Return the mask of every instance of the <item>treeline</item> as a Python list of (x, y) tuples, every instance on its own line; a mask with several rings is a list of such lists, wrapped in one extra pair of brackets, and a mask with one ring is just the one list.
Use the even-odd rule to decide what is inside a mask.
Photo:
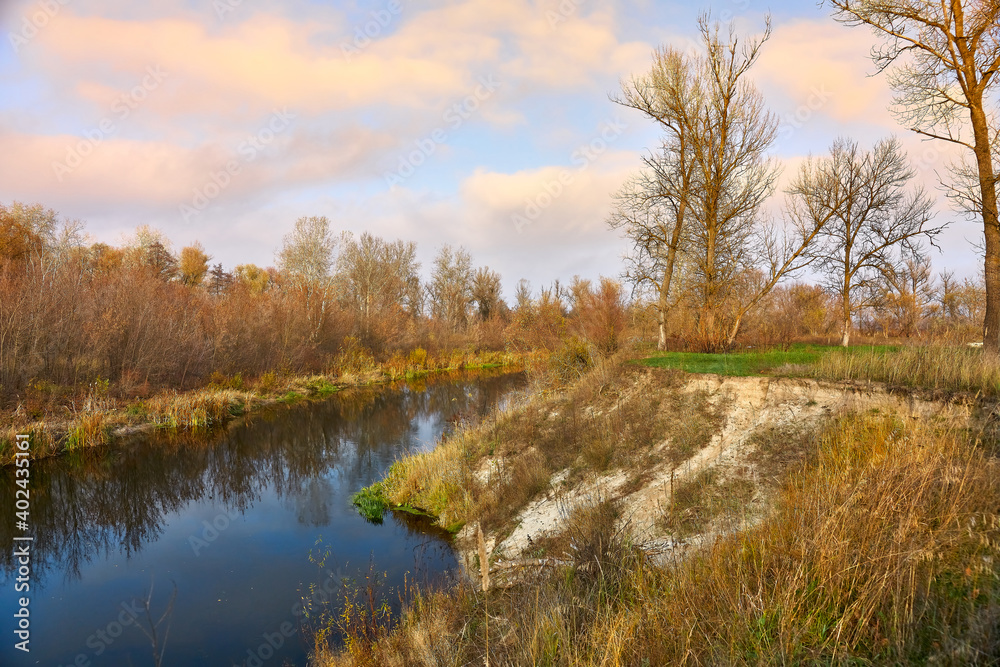
[(61, 220), (56, 212), (39, 205), (0, 204), (0, 386), (8, 402), (27, 388), (44, 384), (78, 386), (100, 380), (112, 382), (122, 393), (198, 386), (216, 374), (252, 377), (271, 371), (294, 373), (338, 373), (338, 365), (360, 357), (376, 363), (421, 348), (431, 355), (457, 349), (525, 351), (538, 348), (555, 349), (574, 336), (587, 341), (590, 348), (613, 353), (628, 322), (629, 307), (619, 284), (606, 278), (596, 285), (577, 278), (568, 289), (557, 284), (537, 294), (522, 280), (511, 305), (503, 297), (500, 274), (486, 267), (475, 267), (467, 250), (443, 246), (434, 260), (428, 281), (422, 280), (414, 242), (384, 240), (371, 234), (336, 233), (326, 217), (299, 219), (276, 254), (275, 268), (243, 264), (229, 270), (215, 263), (199, 243), (176, 252), (167, 238), (157, 231), (143, 226), (118, 247), (88, 241), (81, 223)]

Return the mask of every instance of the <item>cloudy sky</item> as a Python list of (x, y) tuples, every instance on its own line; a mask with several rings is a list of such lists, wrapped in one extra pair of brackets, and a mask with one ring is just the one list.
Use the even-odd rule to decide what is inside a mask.
[[(4, 42), (0, 47), (0, 202), (40, 202), (85, 223), (95, 239), (113, 243), (142, 223), (162, 229), (178, 248), (197, 240), (226, 267), (247, 262), (270, 266), (283, 236), (299, 216), (326, 215), (337, 228), (417, 241), (426, 267), (441, 243), (462, 244), (478, 263), (501, 271), (508, 289), (522, 276), (538, 286), (559, 278), (618, 274), (625, 245), (605, 224), (612, 195), (658, 138), (652, 123), (609, 102), (621, 79), (648, 69), (652, 50), (660, 44), (694, 47), (698, 13), (707, 10), (747, 32), (758, 32), (770, 11), (775, 31), (753, 76), (783, 125), (775, 149), (788, 179), (805, 155), (825, 152), (836, 135), (851, 135), (867, 146), (894, 132), (902, 138), (922, 179), (932, 189), (949, 159), (945, 145), (922, 142), (898, 127), (887, 110), (891, 97), (884, 77), (870, 78), (869, 33), (840, 26), (810, 0), (385, 0), (146, 0), (2, 0), (0, 14)], [(955, 220), (933, 262), (972, 275), (977, 265), (971, 245), (983, 232), (940, 205), (940, 220)]]

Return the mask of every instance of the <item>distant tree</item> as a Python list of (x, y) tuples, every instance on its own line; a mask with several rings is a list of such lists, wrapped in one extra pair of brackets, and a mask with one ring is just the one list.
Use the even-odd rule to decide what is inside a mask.
[(233, 278), (252, 295), (259, 296), (268, 290), (272, 282), (271, 277), (267, 271), (253, 264), (245, 264), (236, 266), (234, 270)]
[(454, 249), (446, 244), (441, 249), (435, 259), (430, 283), (428, 289), (433, 316), (454, 331), (460, 331), (467, 326), (472, 297), (472, 288), (473, 274), (470, 254), (463, 248)]
[(284, 237), (282, 247), (277, 255), (278, 270), (303, 283), (318, 283), (327, 280), (330, 276), (334, 261), (334, 253), (338, 241), (332, 230), (330, 222), (326, 217), (302, 217), (295, 221), (293, 231)]
[(138, 226), (133, 236), (125, 239), (123, 248), (125, 265), (131, 268), (141, 268), (147, 270), (155, 277), (163, 281), (169, 281), (175, 278), (177, 274), (178, 261), (172, 250), (172, 244), (163, 232), (148, 225)]
[(491, 270), (487, 266), (477, 270), (473, 277), (471, 293), (471, 298), (475, 306), (476, 312), (480, 321), (485, 321), (500, 313), (503, 307), (501, 277), (499, 273)]
[(622, 285), (613, 279), (602, 277), (597, 290), (591, 289), (589, 281), (585, 281), (586, 287), (579, 286), (579, 296), (575, 310), (575, 325), (584, 339), (593, 345), (603, 355), (607, 356), (617, 352), (627, 324), (626, 307)]
[(92, 274), (110, 275), (120, 270), (123, 265), (125, 258), (125, 252), (121, 249), (112, 247), (103, 243), (93, 243), (87, 251), (87, 258), (86, 263), (89, 270)]
[(850, 26), (867, 26), (884, 39), (882, 45), (872, 49), (872, 57), (880, 72), (895, 65), (889, 81), (897, 93), (895, 110), (900, 121), (921, 135), (950, 142), (967, 148), (974, 159), (974, 166), (958, 169), (953, 196), (961, 208), (981, 219), (984, 227), (986, 304), (983, 328), (985, 348), (994, 353), (1000, 352), (1000, 221), (998, 217), (996, 151), (999, 128), (995, 94), (1000, 68), (1000, 2), (989, 0), (830, 0), (836, 20)]
[(373, 322), (377, 317), (398, 319), (401, 314), (414, 318), (420, 312), (420, 264), (416, 259), (416, 243), (398, 240), (390, 243), (365, 231), (357, 241), (349, 234), (344, 235), (337, 263), (337, 276), (343, 283), (342, 297), (358, 318), (362, 335), (370, 335)]
[(158, 241), (154, 241), (143, 249), (144, 253), (142, 257), (142, 262), (152, 273), (156, 277), (164, 281), (169, 281), (176, 277), (178, 270), (178, 262), (176, 258), (162, 242)]
[(302, 217), (295, 222), (293, 230), (284, 237), (282, 247), (277, 254), (278, 267), (289, 288), (296, 291), (302, 296), (308, 324), (310, 341), (316, 341), (327, 321), (329, 307), (333, 297), (331, 270), (334, 264), (334, 253), (338, 241), (332, 230), (330, 222), (326, 217)]
[(182, 249), (180, 257), (179, 268), (180, 279), (185, 285), (192, 286), (200, 285), (208, 272), (209, 268), (208, 262), (211, 258), (204, 250), (201, 244), (197, 242), (193, 246), (189, 246)]
[(933, 240), (944, 228), (929, 226), (932, 219), (932, 202), (922, 188), (908, 188), (914, 174), (898, 141), (893, 138), (878, 142), (873, 151), (863, 152), (855, 141), (839, 139), (834, 143), (829, 157), (808, 162), (790, 188), (790, 196), (798, 202), (796, 209), (804, 220), (823, 221), (816, 243), (810, 250), (816, 269), (824, 278), (824, 285), (841, 301), (842, 345), (849, 346), (855, 312), (876, 302), (882, 282), (889, 276), (900, 275), (906, 257), (920, 257), (919, 239)]
[(58, 230), (58, 215), (54, 210), (44, 208), (41, 204), (28, 205), (18, 202), (7, 205), (0, 204), (0, 263), (7, 261), (24, 264), (31, 263), (38, 265), (42, 257), (56, 242)]
[(211, 295), (217, 297), (221, 296), (227, 292), (231, 285), (233, 280), (233, 275), (225, 271), (222, 264), (218, 263), (211, 268), (208, 277), (208, 290)]
[(571, 314), (577, 315), (583, 307), (588, 295), (592, 294), (592, 281), (588, 279), (583, 279), (578, 275), (574, 275), (570, 283), (568, 290), (570, 302), (570, 308)]
[(922, 330), (925, 319), (935, 310), (936, 292), (929, 259), (919, 255), (915, 257), (907, 257), (890, 271), (884, 274), (881, 293), (875, 300), (875, 310), (879, 318), (883, 320), (883, 328), (900, 336), (908, 338), (918, 334)]
[(528, 280), (521, 278), (516, 286), (515, 297), (515, 306), (518, 311), (529, 309), (532, 307), (532, 290), (530, 282)]

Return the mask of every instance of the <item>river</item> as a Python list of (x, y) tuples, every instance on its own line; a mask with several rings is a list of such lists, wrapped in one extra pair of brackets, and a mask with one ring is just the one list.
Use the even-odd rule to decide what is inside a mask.
[[(372, 574), (384, 598), (397, 610), (405, 582), (442, 582), (457, 565), (448, 535), (420, 518), (389, 513), (380, 526), (366, 522), (350, 504), (350, 495), (374, 481), (403, 453), (429, 449), (460, 420), (485, 415), (524, 383), (521, 375), (464, 374), (393, 386), (345, 391), (323, 401), (265, 410), (211, 434), (160, 434), (128, 444), (32, 464), (31, 498), (30, 654), (15, 649), (14, 616), (23, 593), (15, 593), (16, 561), (10, 547), (0, 557), (0, 665), (148, 666), (162, 654), (162, 665), (305, 665), (312, 637), (302, 602), (311, 602), (314, 620), (327, 598), (341, 599), (345, 591)], [(0, 470), (0, 545), (14, 544), (14, 469)]]

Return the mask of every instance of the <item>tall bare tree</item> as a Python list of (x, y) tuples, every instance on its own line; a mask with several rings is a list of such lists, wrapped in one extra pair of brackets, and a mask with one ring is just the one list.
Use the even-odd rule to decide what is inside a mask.
[(412, 317), (419, 313), (420, 289), (419, 269), (421, 264), (416, 260), (416, 243), (398, 240), (390, 243), (365, 231), (357, 241), (347, 233), (343, 238), (337, 264), (338, 277), (344, 284), (343, 297), (358, 318), (362, 336), (367, 340), (372, 332), (373, 319), (377, 316), (391, 317), (398, 320), (401, 314)]
[(492, 317), (500, 314), (507, 307), (502, 298), (501, 275), (487, 267), (482, 267), (475, 272), (472, 283), (471, 298), (474, 304), (478, 318), (482, 321), (488, 320)]
[[(868, 26), (883, 39), (881, 46), (873, 50), (872, 57), (880, 73), (892, 67), (890, 82), (897, 94), (897, 116), (902, 123), (921, 135), (954, 143), (970, 150), (976, 167), (963, 175), (972, 176), (971, 188), (957, 198), (968, 210), (980, 216), (984, 225), (986, 308), (983, 326), (985, 348), (994, 353), (1000, 352), (1000, 227), (998, 222), (997, 179), (994, 149), (999, 129), (995, 95), (1000, 61), (1000, 3), (995, 0), (830, 0), (836, 20), (850, 26)], [(961, 192), (961, 168), (957, 185)]]
[(809, 251), (817, 269), (824, 277), (826, 287), (842, 301), (842, 346), (848, 346), (853, 328), (853, 318), (858, 308), (871, 305), (885, 277), (901, 275), (906, 257), (920, 257), (920, 239), (933, 240), (945, 227), (931, 227), (932, 202), (923, 189), (907, 187), (915, 175), (897, 139), (881, 140), (872, 151), (862, 151), (856, 142), (840, 138), (835, 142), (828, 157), (807, 162), (790, 188), (790, 210), (807, 225), (809, 220), (823, 220), (815, 244)]
[(289, 286), (303, 294), (311, 341), (316, 340), (325, 324), (333, 294), (331, 275), (337, 240), (327, 217), (301, 217), (295, 222), (293, 230), (284, 237), (282, 249), (277, 253), (278, 267)]
[(471, 304), (473, 273), (470, 254), (463, 248), (454, 249), (446, 244), (440, 250), (434, 262), (431, 281), (428, 287), (433, 317), (445, 323), (454, 331), (464, 329), (467, 324)]
[(630, 180), (616, 196), (616, 205), (608, 221), (610, 228), (622, 230), (633, 246), (633, 252), (627, 259), (626, 277), (639, 288), (650, 287), (655, 291), (660, 351), (667, 348), (666, 318), (670, 305), (671, 289), (686, 216), (689, 210), (695, 171), (693, 148), (701, 104), (700, 75), (702, 63), (690, 59), (676, 49), (665, 47), (655, 52), (650, 72), (622, 84), (622, 95), (612, 98), (616, 103), (639, 111), (657, 123), (663, 132), (660, 149), (643, 157), (646, 168)]
[(697, 301), (699, 343), (707, 350), (732, 346), (745, 316), (782, 280), (810, 262), (804, 253), (819, 227), (796, 227), (791, 235), (781, 232), (764, 221), (761, 208), (773, 193), (779, 169), (768, 153), (777, 135), (777, 120), (747, 77), (770, 34), (770, 21), (763, 36), (742, 40), (732, 28), (724, 37), (706, 14), (698, 20), (705, 54), (692, 59), (668, 48), (655, 53), (653, 71), (624, 85), (619, 103), (641, 111), (661, 125), (664, 133), (660, 149), (644, 158), (646, 167), (617, 195), (618, 203), (608, 223), (614, 228), (623, 229), (634, 246), (627, 275), (634, 284), (654, 287), (658, 294), (659, 346), (666, 346), (666, 318), (676, 271), (683, 264), (685, 291)]

